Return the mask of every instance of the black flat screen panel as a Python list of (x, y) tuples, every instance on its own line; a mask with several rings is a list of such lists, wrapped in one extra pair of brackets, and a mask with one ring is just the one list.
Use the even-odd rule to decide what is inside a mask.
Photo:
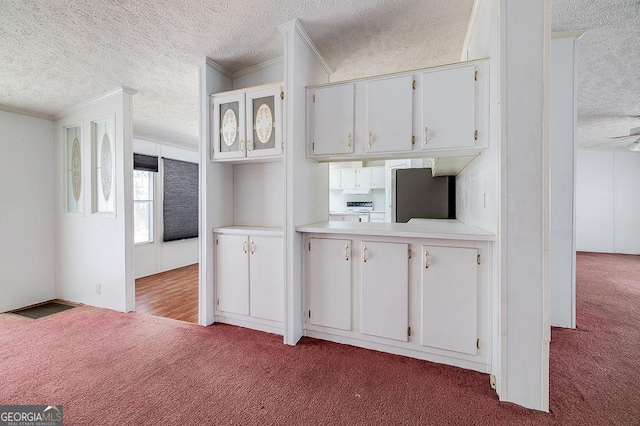
[(198, 237), (198, 192), (199, 170), (198, 164), (164, 158), (163, 163), (164, 184), (163, 189), (163, 217), (164, 229), (163, 242)]

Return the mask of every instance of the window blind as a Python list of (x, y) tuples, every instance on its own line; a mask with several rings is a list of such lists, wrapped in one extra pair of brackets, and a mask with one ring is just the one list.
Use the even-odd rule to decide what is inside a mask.
[(198, 194), (199, 168), (198, 164), (163, 158), (163, 195), (163, 214), (164, 230), (163, 241), (173, 241), (182, 239), (198, 237)]
[(158, 157), (149, 155), (139, 154), (134, 153), (134, 170), (137, 170), (151, 172), (158, 172)]

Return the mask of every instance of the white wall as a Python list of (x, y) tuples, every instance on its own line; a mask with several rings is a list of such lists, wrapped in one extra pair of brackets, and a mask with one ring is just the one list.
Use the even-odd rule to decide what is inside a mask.
[[(134, 264), (135, 278), (138, 278), (197, 263), (199, 259), (199, 242), (197, 237), (185, 240), (166, 242), (162, 242), (163, 230), (163, 178), (161, 164), (158, 172), (153, 174), (154, 178), (154, 242), (146, 244), (139, 244), (134, 246)], [(138, 139), (133, 140), (133, 152), (143, 154), (196, 163), (200, 160), (198, 152), (164, 144)]]
[(278, 82), (282, 82), (284, 78), (284, 64), (283, 57), (280, 57), (249, 68), (245, 70), (238, 72), (233, 75), (233, 89), (239, 89)]
[(551, 324), (555, 326), (575, 328), (575, 197), (574, 189), (575, 185), (576, 129), (576, 65), (575, 56), (576, 38), (554, 38), (551, 42), (550, 132), (549, 139), (550, 207), (549, 276), (551, 295)]
[(3, 154), (0, 158), (0, 199), (2, 203), (0, 210), (0, 234), (2, 238), (0, 242), (0, 271), (2, 271), (2, 284), (0, 284), (0, 312), (6, 311), (50, 300), (56, 298), (55, 275), (55, 212), (54, 169), (54, 140), (53, 125), (51, 121), (8, 112), (0, 111), (0, 144)]
[[(133, 309), (133, 267), (132, 178), (133, 160), (132, 156), (131, 95), (121, 89), (78, 106), (62, 118), (53, 123), (56, 143), (55, 180), (56, 184), (57, 248), (57, 296), (63, 299), (121, 311)], [(115, 118), (115, 133), (114, 150), (115, 174), (113, 178), (113, 195), (115, 199), (115, 214), (92, 213), (91, 191), (91, 121)], [(83, 130), (82, 151), (82, 190), (83, 214), (65, 214), (64, 197), (64, 149), (63, 126), (81, 125)], [(101, 293), (97, 295), (96, 284), (101, 284)]]
[(577, 163), (576, 208), (576, 246), (579, 251), (614, 253), (640, 254), (640, 224), (638, 220), (640, 209), (640, 199), (638, 188), (640, 180), (640, 153), (615, 151), (578, 150)]

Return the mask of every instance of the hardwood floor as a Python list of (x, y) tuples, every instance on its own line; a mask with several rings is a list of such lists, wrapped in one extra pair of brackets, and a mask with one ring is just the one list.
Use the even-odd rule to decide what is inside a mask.
[(199, 276), (198, 263), (188, 266), (146, 277), (136, 279), (135, 284), (136, 296), (135, 303), (137, 312), (189, 322), (198, 323), (198, 295), (199, 291), (198, 284)]

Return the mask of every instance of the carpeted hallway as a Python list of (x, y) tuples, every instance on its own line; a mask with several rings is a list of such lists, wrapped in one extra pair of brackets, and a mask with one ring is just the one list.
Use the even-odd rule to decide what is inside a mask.
[(10, 315), (0, 315), (0, 404), (63, 404), (65, 424), (171, 425), (194, 424), (343, 424), (478, 425), (493, 424), (525, 425), (529, 424), (640, 425), (640, 332), (636, 323), (640, 315), (640, 256), (578, 254), (578, 330), (553, 329), (551, 352), (551, 414), (545, 414), (498, 402), (486, 375), (402, 357), (305, 338), (295, 348), (283, 345), (279, 336), (223, 325), (205, 327), (139, 314), (125, 314), (84, 306), (35, 321)]

